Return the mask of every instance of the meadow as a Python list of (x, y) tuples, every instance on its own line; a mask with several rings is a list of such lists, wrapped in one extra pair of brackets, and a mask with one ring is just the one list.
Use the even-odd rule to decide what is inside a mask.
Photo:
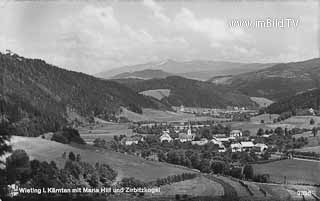
[(140, 121), (148, 121), (165, 122), (184, 121), (184, 122), (189, 121), (203, 121), (213, 119), (210, 117), (202, 116), (197, 116), (193, 114), (185, 113), (181, 112), (165, 111), (152, 109), (148, 108), (144, 108), (142, 114), (138, 114), (130, 111), (124, 108), (122, 108), (122, 113), (118, 116), (122, 116), (127, 118), (131, 121), (135, 122)]
[(119, 153), (96, 148), (88, 145), (81, 147), (77, 147), (43, 139), (37, 138), (13, 136), (11, 140), (14, 149), (22, 149), (27, 152), (31, 159), (37, 159), (43, 161), (55, 161), (59, 167), (63, 166), (66, 160), (61, 157), (64, 152), (73, 152), (81, 155), (82, 160), (90, 163), (94, 165), (96, 162), (108, 164), (118, 172), (118, 180), (124, 177), (134, 177), (142, 181), (153, 181), (159, 178), (164, 178), (171, 175), (181, 174), (185, 172), (195, 172), (187, 168), (169, 164), (145, 160), (139, 157)]
[(320, 178), (319, 174), (320, 168), (320, 161), (293, 160), (283, 160), (279, 161), (262, 164), (254, 164), (253, 166), (255, 174), (270, 174), (270, 178), (272, 182), (282, 183), (286, 182), (290, 184), (320, 184)]
[(95, 139), (97, 138), (101, 138), (106, 140), (107, 141), (113, 140), (113, 136), (124, 135), (130, 136), (133, 135), (132, 129), (129, 129), (129, 124), (127, 123), (99, 123), (99, 124), (83, 126), (84, 127), (79, 127), (78, 130), (80, 135), (88, 144), (92, 144)]

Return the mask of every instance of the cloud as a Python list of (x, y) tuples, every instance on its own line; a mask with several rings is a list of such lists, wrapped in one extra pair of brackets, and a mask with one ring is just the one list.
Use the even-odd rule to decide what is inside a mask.
[(158, 4), (153, 0), (144, 0), (143, 3), (143, 5), (152, 10), (153, 14), (154, 17), (164, 23), (167, 24), (171, 22), (170, 18), (166, 16), (163, 12), (164, 9)]
[[(186, 51), (189, 45), (185, 38), (181, 36), (168, 36), (162, 33), (155, 34), (144, 28), (136, 28), (124, 23), (120, 23), (115, 16), (114, 11), (112, 7), (99, 8), (89, 5), (84, 8), (77, 16), (70, 16), (61, 21), (61, 33), (58, 46), (62, 49), (60, 53), (66, 54), (69, 58), (67, 61), (73, 65), (73, 68), (77, 67), (79, 71), (85, 71), (89, 73), (96, 73), (103, 70), (107, 66), (116, 66), (148, 62), (152, 59), (162, 59), (181, 54), (181, 52)], [(162, 9), (151, 3), (150, 5), (156, 10)], [(87, 69), (90, 64), (90, 71)]]
[(212, 47), (219, 47), (221, 46), (220, 42), (241, 40), (244, 41), (249, 37), (241, 28), (235, 29), (230, 29), (225, 21), (221, 19), (215, 18), (202, 18), (204, 19), (197, 18), (193, 12), (186, 8), (182, 8), (180, 12), (176, 16), (174, 20), (175, 26), (182, 30), (190, 30), (196, 33), (200, 33), (204, 35), (209, 38)]

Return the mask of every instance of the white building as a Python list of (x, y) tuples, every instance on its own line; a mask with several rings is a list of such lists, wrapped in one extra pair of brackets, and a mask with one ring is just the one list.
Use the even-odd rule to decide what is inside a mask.
[(230, 137), (236, 137), (234, 138), (238, 137), (242, 137), (242, 132), (239, 130), (232, 130), (230, 133)]
[(239, 143), (234, 143), (230, 145), (232, 153), (233, 152), (241, 152), (242, 150), (242, 145)]
[(226, 149), (224, 145), (222, 143), (220, 146), (219, 144), (218, 152), (222, 153), (227, 151), (226, 150)]
[(167, 133), (165, 133), (160, 136), (160, 140), (161, 142), (165, 141), (170, 142), (173, 140), (169, 134)]
[(255, 143), (255, 150), (258, 150), (256, 151), (262, 153), (265, 152), (268, 148), (269, 147), (265, 144), (261, 143), (257, 143), (256, 145)]
[(313, 108), (311, 108), (310, 107), (309, 112), (311, 115), (315, 115), (315, 112)]
[(242, 151), (249, 151), (255, 147), (255, 146), (252, 141), (242, 141), (244, 142), (240, 142), (240, 143), (242, 147)]
[(180, 112), (185, 112), (185, 109), (183, 105), (181, 105), (180, 108)]
[(133, 144), (138, 144), (140, 140), (142, 143), (144, 140), (143, 136), (137, 135), (134, 136), (130, 137), (126, 137), (122, 139), (122, 143), (125, 145), (129, 146)]

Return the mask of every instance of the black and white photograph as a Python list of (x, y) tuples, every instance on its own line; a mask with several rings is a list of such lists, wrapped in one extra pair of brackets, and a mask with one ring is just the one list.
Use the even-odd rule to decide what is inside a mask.
[(0, 201), (320, 201), (320, 0), (0, 0)]

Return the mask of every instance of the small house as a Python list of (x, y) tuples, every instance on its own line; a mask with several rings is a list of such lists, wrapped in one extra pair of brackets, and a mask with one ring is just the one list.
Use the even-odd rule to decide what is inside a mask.
[(236, 137), (234, 138), (242, 137), (242, 131), (238, 130), (232, 130), (230, 133), (230, 137)]

